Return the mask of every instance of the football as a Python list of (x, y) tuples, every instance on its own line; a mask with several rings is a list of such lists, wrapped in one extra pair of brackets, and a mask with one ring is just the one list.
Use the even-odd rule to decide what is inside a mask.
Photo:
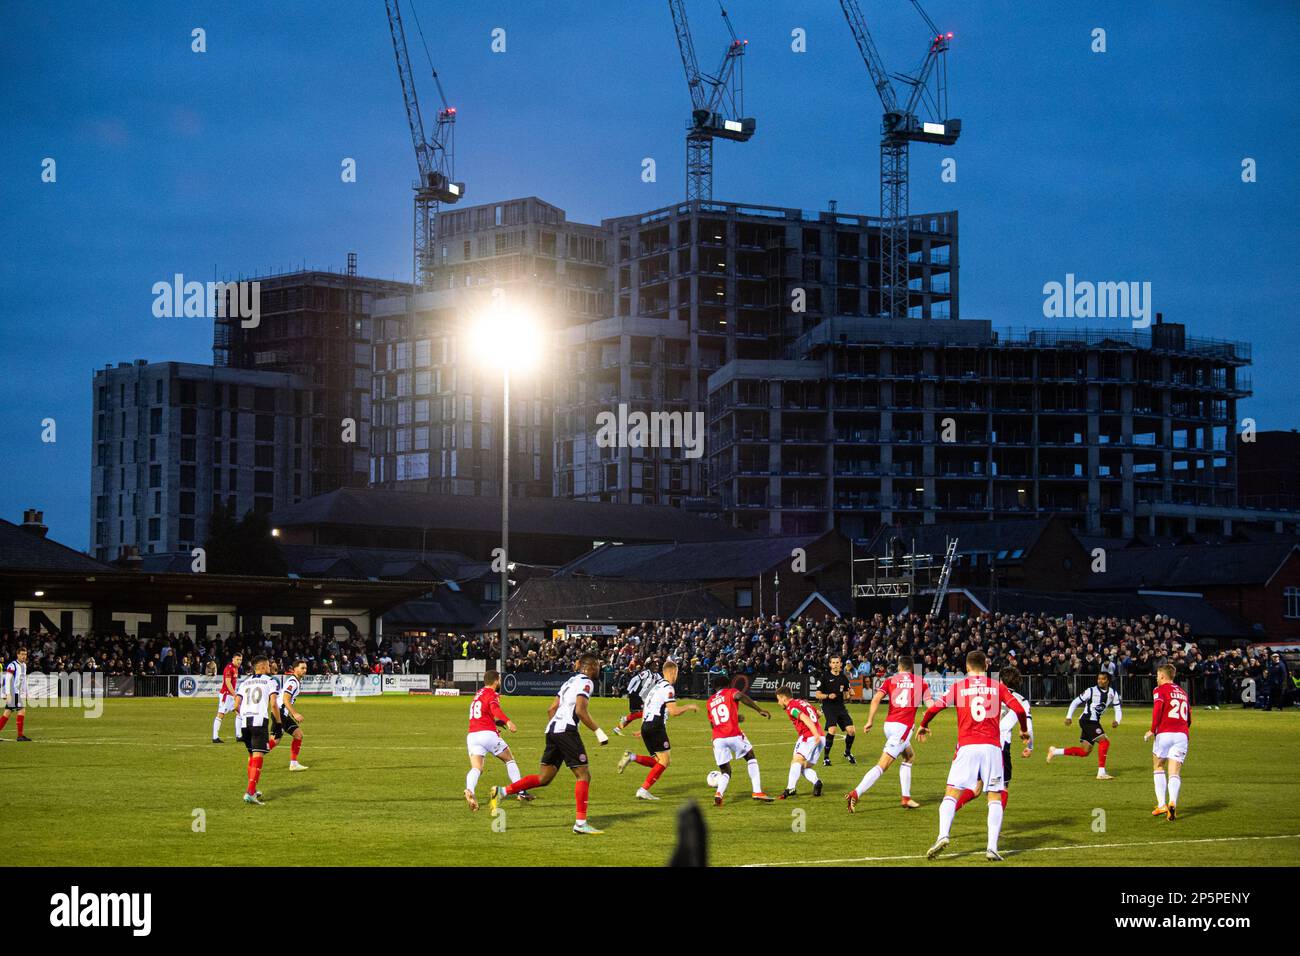
[(706, 779), (708, 785), (712, 788), (716, 789), (721, 779), (721, 774), (717, 769), (709, 772)]

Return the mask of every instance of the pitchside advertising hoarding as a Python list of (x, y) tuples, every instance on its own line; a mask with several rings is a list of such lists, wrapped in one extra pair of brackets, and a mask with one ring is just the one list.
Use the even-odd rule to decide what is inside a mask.
[[(305, 675), (301, 680), (301, 695), (328, 695), (345, 697), (374, 696), (384, 692), (383, 674), (346, 674), (342, 675)], [(182, 675), (177, 678), (176, 694), (181, 697), (218, 697), (221, 686), (221, 678), (216, 676)], [(420, 677), (426, 690), (428, 686), (428, 675), (411, 675)]]

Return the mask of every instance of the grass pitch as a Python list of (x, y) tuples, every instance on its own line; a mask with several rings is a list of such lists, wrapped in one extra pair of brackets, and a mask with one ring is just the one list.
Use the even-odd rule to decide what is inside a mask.
[[(949, 849), (934, 863), (922, 858), (937, 833), (937, 809), (956, 738), (953, 714), (938, 717), (931, 741), (919, 746), (912, 788), (920, 810), (900, 809), (897, 769), (891, 769), (849, 816), (842, 797), (880, 755), (880, 728), (857, 739), (857, 767), (845, 764), (838, 736), (831, 768), (821, 767), (826, 795), (814, 800), (805, 780), (795, 800), (763, 805), (750, 802), (744, 768), (736, 763), (726, 806), (714, 809), (705, 777), (713, 768), (708, 723), (700, 712), (669, 720), (674, 761), (654, 788), (657, 804), (632, 798), (646, 771), (634, 765), (618, 776), (613, 768), (624, 747), (640, 750), (639, 738), (615, 737), (603, 749), (584, 731), (592, 764), (590, 820), (606, 832), (598, 837), (572, 835), (573, 777), (565, 768), (533, 804), (506, 803), (504, 829), (486, 813), (487, 786), (507, 782), (503, 764), (490, 757), (478, 790), (484, 809), (472, 814), (463, 800), (467, 698), (394, 697), (365, 699), (302, 698), (305, 773), (287, 773), (288, 743), (269, 755), (261, 783), (267, 806), (244, 806), (246, 751), (225, 719), (223, 747), (209, 743), (214, 700), (107, 700), (99, 719), (85, 719), (80, 710), (29, 708), (26, 729), (36, 743), (14, 744), (12, 719), (0, 744), (5, 861), (10, 866), (123, 865), (663, 865), (675, 841), (675, 813), (684, 800), (699, 800), (709, 826), (711, 864), (984, 866), (986, 808), (982, 797), (959, 811)], [(1044, 760), (1047, 746), (1075, 744), (1078, 727), (1063, 727), (1063, 709), (1036, 709), (1036, 754), (1017, 761), (1001, 841), (1009, 865), (1300, 866), (1300, 712), (1196, 711), (1178, 821), (1154, 820), (1147, 710), (1135, 707), (1112, 739), (1108, 768), (1116, 780), (1096, 781), (1096, 757)], [(747, 713), (744, 729), (756, 746), (766, 791), (776, 796), (784, 786), (794, 735), (788, 720), (770, 703), (771, 722)], [(535, 772), (549, 698), (506, 698), (503, 703), (521, 731), (507, 737), (524, 773)], [(626, 702), (599, 698), (591, 706), (600, 725), (611, 729)], [(860, 704), (850, 709), (859, 724), (868, 710)]]

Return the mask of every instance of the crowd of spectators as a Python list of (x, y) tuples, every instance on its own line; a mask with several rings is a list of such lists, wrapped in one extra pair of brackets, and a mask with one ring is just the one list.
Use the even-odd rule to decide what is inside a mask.
[[(606, 686), (617, 693), (636, 668), (674, 658), (685, 676), (697, 673), (797, 675), (821, 669), (832, 655), (841, 656), (852, 675), (866, 677), (891, 673), (900, 654), (911, 654), (925, 674), (954, 674), (962, 671), (966, 652), (978, 648), (988, 654), (993, 672), (1011, 664), (1036, 681), (1035, 696), (1057, 700), (1078, 681), (1105, 671), (1116, 678), (1151, 676), (1160, 664), (1173, 663), (1181, 679), (1192, 680), (1213, 704), (1238, 700), (1248, 686), (1264, 702), (1279, 705), (1296, 694), (1297, 684), (1276, 655), (1263, 656), (1241, 649), (1207, 652), (1197, 643), (1189, 626), (1169, 617), (1076, 619), (1029, 614), (993, 614), (943, 620), (920, 616), (878, 614), (871, 617), (785, 623), (775, 617), (643, 623), (608, 635), (553, 639), (539, 636), (513, 639), (508, 670), (535, 673), (569, 672), (582, 652), (600, 655)], [(285, 635), (277, 633), (214, 635), (195, 638), (186, 633), (135, 639), (118, 634), (62, 635), (18, 633), (0, 635), (0, 649), (7, 661), (19, 645), (29, 648), (29, 668), (45, 672), (95, 671), (117, 675), (216, 674), (236, 649), (248, 657), (263, 653), (285, 666), (302, 657), (312, 674), (411, 673), (449, 677), (453, 659), (497, 660), (498, 644), (496, 634), (446, 635), (380, 640), (361, 636)]]

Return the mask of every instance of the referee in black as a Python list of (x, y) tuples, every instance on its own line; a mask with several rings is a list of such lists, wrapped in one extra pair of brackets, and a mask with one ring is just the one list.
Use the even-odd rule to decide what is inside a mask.
[(847, 763), (856, 764), (856, 760), (851, 753), (856, 734), (846, 704), (850, 688), (848, 676), (844, 673), (842, 657), (834, 656), (830, 659), (829, 666), (819, 674), (819, 688), (814, 696), (822, 705), (825, 721), (824, 725), (827, 733), (823, 759), (823, 766), (830, 766), (834, 739), (834, 728), (842, 729), (845, 737), (844, 754)]

